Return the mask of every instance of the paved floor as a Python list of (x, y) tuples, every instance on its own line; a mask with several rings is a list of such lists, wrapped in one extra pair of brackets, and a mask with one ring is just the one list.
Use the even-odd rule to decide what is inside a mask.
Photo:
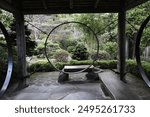
[(70, 75), (70, 81), (64, 84), (59, 84), (57, 81), (58, 76), (58, 72), (50, 72), (48, 73), (37, 73), (33, 75), (32, 76), (29, 80), (28, 78), (29, 87), (26, 88), (8, 96), (7, 99), (18, 100), (99, 100), (110, 99), (110, 98), (105, 96), (101, 88), (101, 83), (100, 81), (92, 82), (87, 81), (84, 73), (76, 75)]
[(128, 83), (127, 83), (130, 88), (134, 93), (140, 97), (140, 99), (145, 100), (150, 100), (150, 87), (147, 86), (143, 80), (134, 76), (130, 74), (127, 74), (126, 78)]
[[(56, 72), (49, 72), (45, 73), (36, 73), (31, 76), (32, 77), (28, 79), (29, 86), (26, 88), (8, 95), (4, 98), (6, 99), (17, 100), (101, 100), (112, 99), (109, 97), (105, 96), (105, 95), (101, 88), (101, 82), (99, 81), (91, 82), (87, 81), (85, 77), (85, 73), (70, 75), (70, 82), (64, 83), (65, 84), (60, 84), (57, 82), (58, 74), (60, 73)], [(150, 88), (146, 86), (144, 82), (140, 79), (128, 74), (126, 79), (131, 90), (135, 92), (140, 98), (141, 99), (150, 99)]]

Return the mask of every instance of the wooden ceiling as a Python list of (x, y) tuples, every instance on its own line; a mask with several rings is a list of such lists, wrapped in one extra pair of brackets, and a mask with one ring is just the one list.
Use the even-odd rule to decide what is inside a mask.
[(18, 10), (22, 11), (25, 14), (53, 14), (70, 13), (109, 13), (113, 12), (114, 13), (119, 12), (119, 9), (122, 7), (121, 4), (122, 1), (125, 1), (125, 4), (126, 10), (130, 9), (149, 0), (0, 0), (0, 7), (4, 9), (12, 12), (17, 9)]

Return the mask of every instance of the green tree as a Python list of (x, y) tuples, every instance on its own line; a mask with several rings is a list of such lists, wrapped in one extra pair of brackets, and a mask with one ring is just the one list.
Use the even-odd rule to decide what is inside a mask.
[[(140, 5), (137, 7), (132, 9), (127, 12), (127, 22), (130, 22), (128, 23), (127, 24), (127, 29), (126, 31), (128, 36), (131, 40), (136, 41), (132, 39), (134, 39), (134, 33), (137, 32), (137, 31), (142, 23), (150, 14), (150, 1), (149, 1), (144, 4)], [(150, 35), (150, 26), (148, 26), (144, 32), (143, 36), (142, 34), (141, 46), (142, 50), (147, 46), (149, 45), (146, 45), (150, 43), (150, 38), (148, 38), (148, 35)]]
[[(36, 40), (33, 40), (30, 38), (31, 30), (27, 28), (29, 27), (26, 25), (25, 26), (25, 33), (26, 43), (26, 47), (27, 51), (26, 52), (27, 56), (32, 56), (34, 53), (34, 49), (36, 48), (37, 44), (35, 41)], [(16, 22), (15, 21), (11, 23), (10, 26), (10, 34), (9, 32), (10, 37), (12, 40), (13, 45), (17, 46), (16, 45)]]
[[(83, 23), (90, 27), (95, 33), (104, 33), (104, 30), (102, 30), (104, 27), (103, 22), (104, 24), (103, 19), (103, 15), (101, 14), (80, 14), (82, 15), (77, 15), (75, 19), (78, 21)], [(86, 43), (89, 47), (90, 48), (95, 48), (95, 44), (96, 42), (94, 38), (95, 38), (93, 34), (90, 29), (85, 26), (79, 24), (78, 26), (77, 24), (77, 28), (78, 28), (82, 31), (84, 35), (83, 34), (84, 38), (83, 36), (84, 43), (85, 41)]]
[(86, 47), (82, 44), (78, 44), (75, 48), (73, 52), (72, 53), (72, 58), (78, 60), (88, 60), (89, 54)]
[(2, 10), (0, 10), (0, 20), (4, 25), (4, 27), (5, 25), (7, 29), (8, 28), (12, 22), (13, 20), (14, 19), (12, 14), (6, 11)]

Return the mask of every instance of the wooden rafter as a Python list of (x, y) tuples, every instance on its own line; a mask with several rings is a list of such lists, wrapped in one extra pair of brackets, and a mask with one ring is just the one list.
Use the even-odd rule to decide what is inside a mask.
[(50, 8), (46, 10), (42, 9), (29, 9), (23, 10), (23, 13), (26, 14), (56, 14), (60, 13), (58, 14), (69, 13), (115, 13), (119, 12), (119, 8), (113, 9), (115, 8), (110, 9), (109, 7), (109, 9), (105, 8), (106, 9), (102, 8), (98, 9), (89, 10), (88, 7), (84, 9), (78, 9), (74, 8), (72, 9), (68, 8), (64, 9), (66, 8), (60, 8), (59, 10), (55, 8)]
[(5, 0), (0, 0), (0, 8), (1, 8), (10, 12), (14, 12), (15, 10), (15, 9), (10, 3)]
[(47, 9), (47, 5), (45, 0), (41, 0), (43, 5), (44, 9)]
[(94, 7), (96, 9), (98, 7), (100, 0), (95, 0)]
[(70, 9), (73, 9), (73, 0), (70, 0)]
[[(52, 13), (50, 14), (61, 13), (103, 13), (108, 12), (106, 13), (113, 12), (118, 12), (120, 7), (120, 2), (122, 2), (122, 0), (0, 0), (0, 8), (12, 12), (15, 10), (19, 9), (18, 11), (22, 12), (26, 14), (39, 14), (37, 13), (43, 14), (47, 14)], [(126, 10), (128, 10), (134, 7), (147, 1), (149, 0), (126, 0), (125, 3)], [(68, 2), (65, 2), (66, 1)]]
[(150, 0), (129, 0), (126, 5), (126, 8), (127, 10), (135, 7), (136, 6), (137, 6), (146, 2)]

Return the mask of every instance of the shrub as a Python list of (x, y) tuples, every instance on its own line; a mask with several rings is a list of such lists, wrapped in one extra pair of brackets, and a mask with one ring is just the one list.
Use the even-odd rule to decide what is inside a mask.
[(44, 72), (55, 71), (55, 69), (52, 65), (47, 62), (47, 60), (42, 60), (38, 61), (28, 67), (28, 72)]
[(72, 60), (68, 63), (71, 65), (88, 65), (92, 64), (92, 61), (90, 60), (86, 60), (80, 61), (76, 60)]
[(35, 55), (39, 55), (36, 57), (43, 58), (44, 56), (44, 52), (45, 54), (44, 49), (44, 44), (39, 44), (36, 49), (34, 53)]
[(91, 57), (92, 60), (98, 59), (96, 60), (106, 60), (110, 59), (110, 54), (108, 52), (104, 51), (99, 51), (97, 58), (96, 59), (97, 52), (95, 51), (96, 52), (91, 52), (90, 56), (91, 54)]
[[(60, 44), (56, 43), (49, 42), (47, 45), (47, 49), (46, 47), (47, 51), (48, 57), (53, 58), (54, 53), (59, 49), (60, 49), (59, 45)], [(36, 47), (35, 56), (36, 54), (38, 58), (44, 58), (45, 56), (45, 46), (42, 42), (42, 44), (39, 44), (37, 48)]]
[(55, 58), (57, 62), (67, 62), (69, 57), (69, 53), (67, 51), (63, 50), (59, 50), (55, 52), (57, 53), (54, 54), (54, 58)]
[(57, 62), (55, 65), (57, 69), (61, 70), (65, 67), (64, 66), (68, 64), (69, 63), (63, 62)]
[(47, 44), (47, 51), (48, 57), (52, 59), (53, 58), (54, 58), (55, 53), (61, 49), (62, 48), (60, 48), (58, 43), (54, 43), (50, 42)]
[[(93, 64), (96, 66), (98, 66), (102, 69), (116, 69), (117, 67), (117, 60), (108, 60), (110, 61), (106, 60), (99, 60), (101, 61), (97, 61)], [(87, 60), (81, 61), (74, 60), (70, 61), (70, 64), (73, 65), (89, 65), (93, 63), (93, 61), (91, 60)]]
[[(43, 61), (39, 61), (35, 63), (28, 67), (28, 70), (31, 72), (43, 72), (54, 71), (55, 69), (54, 67), (47, 62), (47, 60), (41, 60)], [(95, 61), (95, 66), (99, 66), (102, 69), (117, 69), (117, 60), (101, 60), (96, 62)], [(61, 70), (66, 64), (73, 65), (89, 65), (93, 62), (90, 60), (80, 61), (74, 60), (72, 60), (68, 63), (60, 62), (56, 63), (56, 67)], [(141, 77), (138, 70), (137, 66), (136, 61), (132, 60), (127, 60), (127, 72), (128, 72), (140, 78)], [(150, 63), (148, 62), (142, 62), (144, 70), (148, 77), (149, 79), (150, 77)]]
[(69, 46), (67, 49), (67, 50), (69, 53), (73, 53), (73, 52), (75, 48), (75, 46)]
[[(142, 77), (141, 76), (138, 69), (137, 64), (135, 60), (128, 60), (127, 63), (127, 71), (133, 74), (138, 77)], [(146, 61), (142, 61), (142, 66), (148, 78), (150, 78), (150, 63)]]
[(70, 46), (74, 46), (77, 45), (77, 41), (72, 39), (62, 39), (62, 41), (61, 39), (59, 43), (60, 47), (61, 48), (65, 50), (68, 50), (66, 49)]
[(140, 76), (137, 65), (135, 60), (127, 60), (127, 65), (126, 66), (127, 72), (134, 74), (134, 75), (139, 77)]
[(106, 60), (99, 60), (101, 61), (97, 61), (97, 66), (100, 66), (101, 69), (116, 69), (117, 67), (117, 60), (108, 60), (110, 61)]
[(117, 57), (117, 43), (115, 42), (107, 42), (102, 45), (102, 49), (110, 54), (111, 58), (112, 59), (116, 59)]
[(80, 44), (76, 46), (75, 49), (72, 54), (73, 54), (72, 57), (73, 59), (80, 60), (87, 60), (89, 56), (89, 52), (88, 54), (87, 49), (83, 44)]
[[(28, 72), (47, 72), (56, 71), (56, 70), (52, 65), (47, 62), (47, 60), (42, 60), (38, 61), (33, 64), (29, 66), (28, 67)], [(64, 69), (62, 68), (68, 63), (59, 62), (57, 63), (55, 64), (57, 65), (55, 65), (57, 69), (62, 70), (60, 69)]]

